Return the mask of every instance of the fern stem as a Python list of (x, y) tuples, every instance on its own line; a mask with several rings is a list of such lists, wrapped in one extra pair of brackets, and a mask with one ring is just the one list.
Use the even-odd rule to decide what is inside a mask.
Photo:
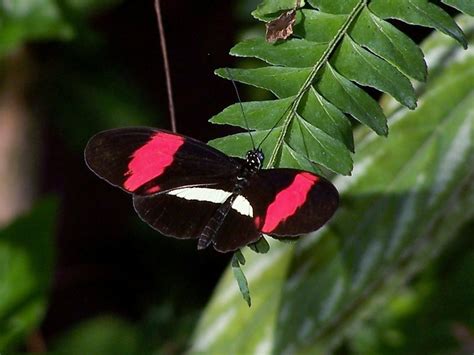
[(303, 96), (309, 90), (318, 74), (324, 67), (342, 39), (363, 8), (365, 8), (368, 0), (360, 0), (348, 16), (346, 20), (338, 31), (335, 37), (332, 39), (327, 48), (319, 60), (313, 67), (310, 73), (298, 92), (294, 100), (291, 104), (291, 110), (289, 110), (287, 116), (284, 121), (281, 134), (278, 139), (267, 164), (267, 168), (275, 166), (276, 159), (286, 137), (286, 134)]

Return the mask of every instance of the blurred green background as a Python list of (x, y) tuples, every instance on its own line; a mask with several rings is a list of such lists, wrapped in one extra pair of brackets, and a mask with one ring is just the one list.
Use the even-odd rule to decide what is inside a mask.
[[(50, 352), (65, 354), (177, 354), (188, 347), (195, 326), (230, 256), (208, 251), (197, 252), (195, 244), (162, 237), (138, 220), (129, 197), (100, 180), (85, 167), (82, 154), (87, 140), (98, 131), (119, 126), (144, 125), (168, 128), (166, 90), (153, 1), (123, 0), (6, 0), (0, 2), (0, 251), (0, 352)], [(236, 100), (231, 85), (213, 75), (214, 68), (237, 65), (227, 54), (230, 47), (247, 31), (262, 31), (261, 25), (256, 28), (249, 13), (260, 2), (255, 0), (162, 2), (179, 132), (204, 141), (233, 132), (231, 128), (209, 125), (206, 120)], [(473, 315), (474, 285), (473, 223), (463, 228), (464, 238), (458, 238), (435, 264), (412, 282), (386, 310), (382, 317), (365, 326), (352, 347), (363, 353), (370, 348), (374, 354), (436, 353), (440, 342), (452, 351), (474, 351)], [(431, 32), (425, 29), (399, 26), (419, 43)], [(254, 99), (262, 93), (243, 89), (243, 96)], [(423, 332), (435, 321), (442, 326)], [(338, 353), (349, 353), (343, 346)]]

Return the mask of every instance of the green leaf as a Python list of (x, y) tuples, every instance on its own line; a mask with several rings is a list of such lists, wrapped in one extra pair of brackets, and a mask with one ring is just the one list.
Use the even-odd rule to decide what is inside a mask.
[(474, 16), (474, 2), (470, 0), (442, 0), (442, 2), (455, 8), (463, 12), (472, 16)]
[(311, 70), (310, 68), (296, 68), (274, 67), (269, 66), (255, 69), (229, 69), (229, 73), (224, 69), (218, 69), (214, 72), (222, 78), (230, 79), (264, 89), (269, 90), (279, 98), (285, 98), (291, 96), (296, 95), (308, 76)]
[(336, 172), (347, 175), (352, 169), (352, 159), (345, 146), (339, 141), (332, 138), (322, 131), (309, 123), (299, 116), (293, 121), (288, 137), (288, 144), (293, 150), (304, 153), (310, 160)]
[(325, 175), (323, 171), (310, 161), (308, 158), (292, 149), (292, 148), (284, 142), (280, 159), (281, 166), (297, 169), (309, 171), (313, 172), (319, 175)]
[[(474, 80), (474, 58), (451, 42), (440, 41), (433, 52), (451, 54), (432, 59), (429, 63), (437, 70), (435, 86), (428, 85), (424, 91), (419, 108), (413, 112), (399, 106), (391, 118), (391, 135), (386, 139), (361, 128), (358, 136), (362, 137), (355, 158), (355, 169), (352, 177), (337, 177), (335, 183), (341, 195), (341, 207), (329, 225), (315, 233), (302, 237), (300, 242), (294, 247), (271, 242), (271, 250), (267, 255), (247, 255), (247, 278), (252, 290), (253, 305), (251, 310), (236, 301), (240, 296), (236, 288), (229, 287), (229, 269), (222, 280), (198, 327), (190, 353), (269, 353), (322, 354), (333, 353), (342, 339), (354, 332), (361, 319), (376, 314), (387, 300), (400, 290), (403, 284), (425, 267), (451, 242), (463, 225), (474, 217), (474, 90), (471, 84)], [(474, 31), (466, 31), (474, 42)], [(468, 29), (474, 28), (472, 20)]]
[[(415, 43), (408, 37), (388, 22), (380, 19), (367, 9), (364, 9), (348, 32), (352, 39), (360, 45), (368, 49), (388, 62), (405, 74), (414, 78), (423, 82), (426, 77), (426, 66), (423, 59), (423, 54)], [(337, 15), (329, 14), (317, 11), (303, 10), (301, 15), (297, 17), (297, 22), (294, 28), (295, 35), (306, 38), (308, 41), (317, 42), (322, 46), (327, 44), (337, 33), (346, 19), (348, 15)]]
[(354, 144), (351, 124), (343, 113), (332, 104), (326, 100), (313, 88), (304, 96), (301, 102), (301, 110), (300, 114), (305, 120), (321, 130), (331, 137), (343, 143), (349, 150), (354, 151)]
[(379, 17), (397, 19), (412, 24), (435, 28), (457, 40), (465, 48), (467, 48), (467, 41), (462, 31), (451, 17), (439, 7), (427, 0), (372, 0), (369, 6), (370, 10)]
[(334, 67), (341, 75), (364, 86), (371, 86), (383, 92), (389, 93), (401, 103), (411, 109), (416, 108), (416, 99), (414, 90), (407, 78), (391, 65), (358, 45), (348, 37), (345, 37), (341, 45), (331, 61)]
[[(416, 108), (416, 93), (409, 79), (426, 80), (426, 67), (422, 53), (413, 41), (384, 19), (395, 18), (411, 23), (436, 28), (452, 36), (465, 45), (464, 34), (451, 17), (437, 5), (423, 0), (402, 0), (402, 6), (395, 0), (382, 1), (352, 0), (345, 1), (327, 0), (307, 0), (314, 9), (296, 9), (296, 19), (293, 38), (271, 44), (260, 38), (248, 39), (234, 46), (230, 52), (234, 56), (259, 59), (271, 66), (249, 69), (217, 70), (216, 74), (224, 78), (239, 81), (272, 92), (277, 98), (278, 111), (282, 99), (288, 99), (290, 110), (278, 118), (267, 101), (260, 106), (256, 103), (250, 104), (257, 109), (252, 112), (252, 121), (261, 123), (251, 123), (256, 135), (260, 129), (268, 131), (274, 126), (280, 128), (271, 141), (275, 145), (266, 150), (267, 166), (276, 167), (288, 162), (292, 166), (305, 166), (307, 160), (341, 174), (349, 174), (352, 164), (347, 159), (354, 150), (352, 134), (348, 132), (351, 123), (344, 114), (350, 115), (360, 122), (370, 127), (379, 135), (387, 135), (388, 131), (385, 116), (381, 108), (359, 85), (374, 88), (390, 95), (410, 109)], [(296, 6), (297, 1), (275, 0), (265, 0), (254, 13), (257, 18), (267, 21)], [(236, 125), (237, 116), (234, 107), (211, 119), (215, 123)], [(220, 140), (219, 145), (223, 150), (227, 144), (235, 145), (230, 150), (237, 152), (235, 144), (244, 136), (239, 135), (228, 140)], [(337, 154), (343, 158), (339, 161), (334, 158)], [(241, 147), (240, 151), (248, 150), (248, 146)], [(252, 108), (244, 104), (244, 111)], [(274, 119), (274, 125), (267, 123)]]
[(381, 135), (388, 135), (388, 129), (385, 116), (377, 102), (373, 99), (364, 91), (336, 71), (335, 71), (329, 64), (323, 72), (320, 80), (316, 86), (319, 92), (329, 101), (342, 111), (352, 115), (357, 120), (365, 124)]
[(19, 218), (9, 226), (0, 231), (0, 351), (6, 351), (18, 343), (39, 325), (44, 315), (52, 276), (53, 254), (53, 238), (55, 226), (57, 203), (56, 199), (48, 199), (39, 203), (27, 214)]
[(82, 354), (101, 355), (128, 354), (132, 355), (141, 353), (139, 347), (139, 335), (136, 327), (116, 317), (110, 316), (103, 316), (87, 320), (70, 330), (56, 341), (53, 347), (54, 354), (63, 355), (84, 355)]
[[(262, 130), (271, 128), (288, 110), (291, 106), (291, 102), (294, 100), (294, 96), (285, 99), (250, 102), (245, 102), (241, 104), (250, 129)], [(227, 124), (244, 128), (246, 128), (246, 124), (242, 115), (242, 111), (239, 102), (228, 107), (220, 113), (211, 118), (210, 122), (217, 124)]]
[(239, 264), (241, 265), (245, 265), (246, 261), (244, 256), (240, 250), (238, 250), (234, 253), (234, 257), (231, 263), (232, 263), (232, 265), (238, 266)]
[(248, 307), (251, 307), (251, 298), (247, 280), (244, 273), (240, 266), (245, 264), (245, 259), (243, 255), (239, 250), (233, 256), (231, 263), (234, 276), (236, 280), (239, 287), (240, 293), (241, 291), (242, 296), (248, 305)]
[(270, 247), (268, 243), (264, 237), (261, 237), (256, 243), (250, 244), (248, 245), (250, 249), (252, 249), (254, 252), (262, 254), (266, 254), (269, 251)]
[(300, 68), (310, 67), (320, 59), (327, 48), (327, 44), (316, 43), (300, 39), (294, 39), (281, 42), (272, 45), (262, 38), (256, 38), (241, 42), (232, 48), (230, 52), (231, 55), (243, 57), (255, 57), (265, 61), (270, 64)]
[[(288, 127), (284, 126), (286, 115), (292, 114), (291, 107), (292, 97), (275, 101), (273, 106), (271, 101), (243, 103), (243, 109), (247, 117), (249, 128), (264, 130), (253, 132), (254, 139), (257, 143), (261, 142), (269, 131), (273, 128), (273, 132), (265, 141), (262, 148), (266, 157), (271, 157), (279, 137), (286, 131), (283, 145), (287, 145), (291, 150), (303, 155), (312, 162), (322, 165), (331, 170), (343, 174), (349, 174), (352, 168), (352, 160), (349, 152), (345, 144), (352, 148), (352, 138), (349, 123), (341, 123), (341, 115), (335, 107), (322, 98), (316, 93), (311, 93), (303, 103), (302, 115), (296, 115), (292, 124)], [(307, 69), (293, 69), (274, 67), (245, 70), (234, 69), (229, 72), (219, 69), (218, 74), (231, 77), (235, 80), (251, 83), (256, 86), (267, 88), (284, 96), (293, 91), (286, 84), (273, 80), (273, 72), (287, 71), (287, 75), (298, 76)], [(245, 141), (249, 140), (248, 133), (241, 133), (211, 141), (211, 145), (229, 154), (243, 157), (251, 145), (241, 145)], [(245, 125), (240, 107), (234, 104), (210, 120), (211, 122), (232, 124), (245, 128)], [(255, 71), (261, 74), (265, 72), (265, 76), (255, 75)], [(280, 167), (282, 163), (280, 153), (278, 160)], [(291, 162), (291, 166), (284, 165), (288, 167), (295, 167)]]
[(360, 45), (368, 49), (385, 60), (406, 75), (420, 81), (425, 81), (426, 77), (426, 65), (424, 61), (423, 54), (417, 45), (408, 37), (388, 22), (381, 19), (376, 16), (368, 9), (364, 9), (359, 16), (353, 27), (349, 32), (352, 39)]
[(349, 14), (357, 4), (360, 0), (347, 0), (343, 1), (325, 0), (309, 0), (308, 2), (314, 7), (318, 8), (320, 11), (329, 13), (334, 14)]
[(296, 22), (294, 28), (295, 35), (305, 38), (306, 40), (322, 44), (327, 44), (335, 37), (347, 19), (347, 15), (334, 15), (323, 12), (304, 9), (297, 12)]
[[(256, 18), (262, 20), (270, 20), (278, 17), (280, 12), (293, 9), (296, 6), (297, 0), (263, 0), (256, 10), (251, 13)], [(303, 7), (305, 4), (305, 0), (300, 0), (300, 7)]]

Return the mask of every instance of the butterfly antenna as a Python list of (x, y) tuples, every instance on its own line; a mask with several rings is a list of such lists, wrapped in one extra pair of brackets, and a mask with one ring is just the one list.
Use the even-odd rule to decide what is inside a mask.
[(245, 124), (251, 140), (252, 146), (254, 150), (256, 149), (254, 140), (250, 130), (249, 126), (244, 110), (237, 86), (229, 69), (226, 67), (225, 69), (232, 83), (239, 102), (240, 107), (243, 118), (244, 118)]

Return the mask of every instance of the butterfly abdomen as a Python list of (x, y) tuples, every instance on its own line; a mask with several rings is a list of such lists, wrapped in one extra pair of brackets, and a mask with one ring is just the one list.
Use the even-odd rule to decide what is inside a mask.
[(222, 225), (225, 218), (228, 214), (237, 196), (238, 195), (233, 194), (227, 198), (227, 199), (223, 204), (219, 206), (213, 216), (206, 225), (203, 230), (199, 236), (197, 249), (200, 250), (205, 248), (209, 246)]

